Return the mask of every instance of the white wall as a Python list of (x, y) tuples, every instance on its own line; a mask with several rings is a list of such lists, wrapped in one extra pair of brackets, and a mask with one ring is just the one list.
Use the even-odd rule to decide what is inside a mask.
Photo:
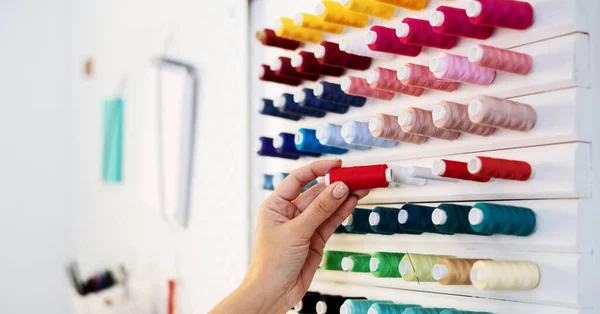
[(0, 157), (2, 177), (0, 181), (0, 210), (3, 215), (0, 221), (0, 277), (3, 281), (0, 285), (0, 313), (63, 313), (67, 312), (66, 283), (63, 263), (67, 257), (67, 209), (68, 148), (67, 131), (69, 118), (66, 74), (68, 53), (67, 18), (67, 0), (49, 1), (25, 0), (13, 1), (0, 1), (0, 98), (0, 142), (2, 146)]

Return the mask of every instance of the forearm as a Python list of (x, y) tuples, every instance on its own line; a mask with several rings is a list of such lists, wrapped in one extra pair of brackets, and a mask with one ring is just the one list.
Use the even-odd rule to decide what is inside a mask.
[(263, 290), (260, 286), (247, 283), (242, 283), (236, 290), (224, 299), (211, 310), (208, 314), (235, 314), (239, 313), (254, 314), (282, 314), (289, 310), (289, 305), (284, 304), (284, 300), (280, 298), (273, 298), (273, 294)]

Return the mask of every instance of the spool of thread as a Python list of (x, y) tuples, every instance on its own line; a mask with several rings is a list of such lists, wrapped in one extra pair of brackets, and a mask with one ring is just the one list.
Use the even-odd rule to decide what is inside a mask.
[(476, 234), (471, 227), (469, 221), (469, 213), (471, 209), (471, 206), (467, 206), (454, 204), (440, 204), (432, 213), (431, 219), (434, 225), (434, 227), (438, 232), (446, 234), (453, 234), (457, 233), (462, 234)]
[(534, 10), (531, 4), (527, 2), (521, 1), (476, 0), (468, 2), (466, 11), (472, 23), (479, 25), (483, 25), (520, 30), (524, 30), (528, 28), (533, 24), (534, 18)]
[(379, 138), (395, 141), (402, 142), (417, 144), (421, 144), (425, 142), (428, 138), (422, 136), (408, 133), (404, 133), (398, 123), (398, 117), (396, 116), (384, 114), (378, 114), (371, 118), (368, 126), (372, 136)]
[(332, 23), (325, 22), (319, 17), (315, 15), (304, 13), (300, 13), (295, 16), (294, 21), (296, 25), (302, 27), (316, 30), (336, 34), (342, 34), (344, 31), (344, 26)]
[(455, 258), (452, 256), (435, 255), (415, 254), (406, 254), (402, 259), (399, 265), (399, 271), (403, 279), (407, 281), (432, 282), (436, 281), (433, 277), (432, 270), (434, 265), (444, 258)]
[(351, 297), (326, 295), (322, 295), (322, 296), (316, 307), (316, 314), (339, 314), (340, 306), (347, 300), (352, 299), (367, 300), (363, 297)]
[(455, 140), (461, 134), (458, 132), (437, 128), (434, 124), (431, 111), (413, 107), (408, 107), (398, 117), (398, 123), (403, 131), (408, 133), (415, 134), (422, 136), (431, 137), (446, 140)]
[(262, 189), (265, 190), (272, 191), (274, 190), (273, 179), (273, 175), (267, 174), (263, 174), (262, 183)]
[(321, 299), (321, 294), (317, 292), (312, 292), (308, 291), (304, 296), (300, 302), (294, 307), (294, 310), (298, 313), (314, 313), (315, 311), (317, 302)]
[(469, 49), (468, 56), (469, 61), (478, 66), (511, 73), (526, 75), (532, 71), (533, 67), (533, 59), (530, 55), (509, 50), (483, 45), (475, 45)]
[(393, 70), (380, 67), (377, 67), (370, 71), (366, 75), (366, 79), (372, 88), (406, 95), (418, 97), (424, 95), (425, 89), (418, 87), (409, 86), (404, 84), (399, 80), (397, 78), (397, 73)]
[(405, 167), (392, 165), (388, 165), (389, 170), (392, 181), (393, 182), (405, 185), (419, 186), (423, 186), (427, 185), (428, 181), (429, 180), (414, 177), (409, 174), (409, 168)]
[(435, 106), (432, 112), (432, 117), (434, 125), (439, 128), (481, 136), (490, 136), (495, 132), (495, 128), (493, 127), (473, 123), (469, 117), (468, 106), (452, 102), (444, 101)]
[(297, 158), (279, 154), (273, 145), (273, 139), (269, 137), (260, 137), (259, 139), (260, 143), (260, 147), (258, 151), (257, 150), (257, 155), (262, 156), (270, 157), (274, 157), (288, 159), (293, 159), (293, 160), (297, 159)]
[(339, 49), (347, 53), (375, 59), (384, 60), (390, 60), (394, 59), (397, 55), (385, 53), (377, 51), (371, 50), (367, 44), (365, 37), (361, 36), (356, 36), (351, 38), (344, 38), (340, 41), (339, 45)]
[(415, 166), (406, 167), (406, 175), (411, 178), (431, 180), (455, 183), (459, 181), (457, 179), (441, 177), (433, 173), (432, 168), (419, 167)]
[(443, 159), (439, 159), (434, 161), (432, 167), (432, 172), (437, 175), (442, 177), (479, 182), (488, 182), (492, 179), (490, 177), (486, 177), (478, 176), (471, 174), (468, 169), (468, 163)]
[(353, 76), (347, 76), (342, 78), (341, 85), (342, 90), (346, 93), (352, 95), (383, 100), (387, 100), (388, 101), (394, 99), (396, 95), (393, 93), (376, 89), (370, 87), (366, 79)]
[(316, 15), (320, 16), (323, 21), (351, 27), (359, 28), (363, 28), (369, 23), (369, 19), (368, 15), (347, 10), (340, 3), (326, 0), (323, 0), (322, 3), (318, 4), (315, 10)]
[(357, 272), (366, 273), (370, 272), (369, 268), (370, 256), (358, 255), (351, 255), (343, 258), (341, 263), (343, 271), (350, 272)]
[(317, 98), (314, 94), (313, 90), (308, 88), (304, 88), (294, 94), (294, 102), (298, 103), (300, 107), (329, 112), (340, 114), (343, 114), (349, 111), (349, 106), (342, 104), (335, 103), (321, 100)]
[(340, 50), (339, 45), (336, 43), (324, 41), (316, 48), (315, 56), (321, 64), (337, 67), (362, 71), (370, 68), (372, 62), (372, 58), (347, 53)]
[(274, 139), (273, 144), (279, 154), (284, 155), (290, 155), (292, 156), (296, 155), (301, 156), (320, 157), (320, 154), (318, 154), (307, 152), (298, 151), (295, 146), (295, 134), (282, 132), (279, 133), (279, 137)]
[(401, 67), (397, 71), (397, 77), (402, 83), (406, 85), (447, 92), (451, 92), (457, 89), (460, 84), (457, 82), (442, 80), (437, 78), (429, 69), (429, 67), (411, 63), (408, 63)]
[(345, 228), (345, 227), (341, 225), (339, 226), (338, 227), (334, 232), (336, 234), (343, 234), (348, 233)]
[(300, 105), (294, 101), (294, 97), (292, 94), (284, 93), (278, 98), (274, 102), (274, 106), (284, 113), (300, 115), (308, 116), (317, 118), (321, 118), (325, 116), (326, 112), (324, 111), (307, 108), (300, 107)]
[(486, 203), (476, 203), (470, 211), (468, 215), (468, 220), (473, 230), (478, 233), (487, 234), (499, 234), (519, 236), (530, 236), (536, 229), (536, 214), (529, 208), (505, 205)]
[(341, 262), (344, 257), (351, 256), (362, 255), (369, 256), (369, 254), (343, 251), (339, 251), (325, 250), (323, 253), (323, 257), (320, 264), (320, 268), (324, 270), (343, 271), (341, 266)]
[(471, 285), (470, 274), (471, 269), (474, 264), (481, 259), (446, 259), (440, 259), (437, 264), (434, 265), (432, 269), (432, 274), (435, 280), (444, 285)]
[(399, 272), (399, 265), (404, 255), (403, 253), (383, 252), (375, 252), (372, 256), (370, 262), (370, 269), (371, 273), (374, 277), (381, 278), (400, 278), (401, 276)]
[(398, 220), (401, 230), (414, 233), (419, 234), (426, 232), (431, 233), (436, 233), (438, 232), (435, 228), (431, 220), (432, 214), (435, 208), (433, 207), (411, 204), (404, 204), (398, 214)]
[(536, 288), (539, 283), (540, 277), (540, 273), (537, 264), (527, 261), (478, 261), (472, 267), (470, 276), (474, 287), (480, 290), (532, 290)]
[(467, 311), (449, 310), (445, 310), (440, 313), (441, 314), (492, 314), (494, 313), (486, 312), (481, 312)]
[(360, 208), (355, 208), (351, 214), (341, 223), (346, 229), (349, 233), (358, 234), (364, 234), (371, 233), (371, 228), (369, 222), (369, 217), (371, 210)]
[(281, 17), (276, 23), (274, 28), (276, 35), (288, 39), (303, 42), (315, 43), (319, 43), (323, 38), (323, 32), (317, 30), (301, 27), (294, 24), (294, 20), (287, 18)]
[(266, 28), (261, 30), (256, 33), (256, 38), (265, 46), (275, 47), (287, 50), (295, 50), (301, 46), (301, 42), (287, 39), (277, 36), (274, 30)]
[(407, 17), (403, 19), (399, 27), (397, 28), (396, 33), (402, 43), (421, 46), (443, 49), (451, 49), (455, 47), (458, 41), (458, 37), (440, 34), (434, 31), (432, 26), (429, 23), (429, 21), (420, 19), (410, 18)]
[(295, 143), (296, 147), (299, 151), (318, 154), (329, 154), (340, 155), (345, 153), (348, 151), (345, 149), (338, 148), (322, 145), (316, 137), (316, 130), (304, 128), (300, 128), (295, 136)]
[(380, 164), (378, 165), (347, 167), (343, 167), (331, 169), (329, 173), (325, 177), (326, 186), (328, 186), (332, 183), (337, 182), (343, 182), (348, 186), (350, 190), (370, 189), (377, 188), (388, 188), (392, 178), (389, 177), (388, 166), (384, 164)]
[(448, 310), (453, 310), (455, 309), (447, 308), (424, 308), (412, 307), (414, 308), (409, 308), (405, 310), (402, 314), (440, 314), (445, 311)]
[(362, 314), (367, 313), (370, 307), (375, 304), (379, 304), (383, 303), (386, 304), (393, 303), (392, 301), (374, 300), (346, 300), (340, 308), (340, 314)]
[(429, 65), (430, 70), (438, 79), (450, 80), (459, 82), (486, 86), (491, 85), (495, 78), (496, 73), (495, 70), (490, 69), (477, 66), (470, 62), (467, 57), (460, 56), (446, 53), (438, 57), (432, 58)]
[(523, 132), (531, 130), (536, 125), (537, 115), (535, 109), (529, 105), (509, 100), (486, 96), (478, 96), (469, 103), (468, 112), (470, 120), (475, 123), (499, 128)]
[(348, 144), (341, 135), (341, 130), (342, 126), (335, 124), (327, 123), (317, 128), (316, 132), (316, 136), (320, 143), (323, 145), (352, 150), (359, 150), (363, 151), (369, 148), (366, 146), (356, 145), (352, 144)]
[(270, 67), (275, 73), (277, 75), (303, 80), (316, 81), (318, 80), (319, 76), (315, 74), (299, 73), (291, 64), (291, 59), (286, 57), (279, 57), (271, 63)]
[(471, 23), (470, 19), (467, 15), (466, 10), (447, 6), (439, 6), (436, 10), (431, 13), (429, 21), (435, 32), (440, 34), (485, 40), (492, 36), (494, 28), (487, 26), (478, 25)]
[(395, 11), (395, 7), (379, 2), (372, 0), (341, 0), (341, 4), (348, 10), (355, 12), (364, 14), (379, 18), (386, 19), (391, 19), (394, 15)]
[(332, 102), (337, 103), (348, 105), (354, 107), (363, 107), (366, 102), (366, 98), (361, 96), (357, 96), (346, 94), (341, 88), (339, 84), (332, 83), (324, 81), (322, 81), (317, 85), (316, 85), (313, 92), (319, 99)]
[(471, 159), (468, 163), (468, 170), (472, 175), (494, 178), (509, 180), (526, 181), (532, 178), (533, 170), (529, 163), (523, 161), (495, 158), (478, 156)]
[(314, 54), (310, 52), (305, 51), (301, 51), (298, 55), (293, 56), (291, 62), (293, 67), (298, 71), (302, 73), (308, 73), (329, 76), (333, 76), (338, 77), (344, 74), (345, 70), (343, 68), (339, 68), (320, 64)]
[(373, 233), (389, 235), (397, 233), (401, 233), (400, 226), (398, 222), (398, 214), (400, 209), (396, 208), (376, 206), (370, 213), (368, 218), (368, 222)]
[(281, 112), (278, 108), (273, 105), (273, 101), (270, 99), (263, 98), (262, 101), (262, 107), (259, 111), (260, 114), (265, 115), (282, 118), (288, 120), (297, 121), (301, 119), (301, 115), (290, 114)]
[(259, 78), (261, 81), (277, 83), (286, 85), (295, 86), (301, 85), (302, 81), (298, 79), (294, 79), (277, 75), (272, 71), (268, 65), (263, 64), (259, 69)]
[(416, 11), (420, 11), (424, 9), (427, 5), (428, 0), (376, 0), (376, 1), (396, 6), (404, 9)]
[(370, 50), (392, 54), (415, 57), (419, 55), (422, 50), (422, 46), (406, 44), (400, 41), (400, 39), (396, 34), (396, 29), (375, 25), (377, 26), (372, 26), (369, 32), (367, 32), (365, 40), (367, 45)]
[(364, 122), (350, 121), (341, 127), (340, 133), (345, 142), (349, 144), (356, 145), (371, 147), (390, 148), (396, 147), (398, 143), (396, 141), (392, 141), (381, 138), (377, 138), (373, 136), (370, 132), (368, 123)]
[(421, 307), (420, 305), (408, 304), (382, 303), (378, 303), (371, 306), (368, 311), (367, 314), (394, 314), (403, 313), (406, 309), (411, 308), (416, 308)]

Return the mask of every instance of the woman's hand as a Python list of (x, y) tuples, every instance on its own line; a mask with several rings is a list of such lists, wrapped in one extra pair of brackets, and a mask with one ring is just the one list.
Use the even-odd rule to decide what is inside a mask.
[(249, 270), (244, 281), (237, 290), (213, 309), (211, 313), (284, 313), (299, 301), (307, 291), (319, 266), (325, 245), (335, 230), (357, 205), (358, 200), (368, 194), (368, 190), (350, 191), (344, 183), (336, 182), (327, 187), (321, 183), (302, 193), (303, 188), (318, 177), (323, 176), (334, 168), (341, 167), (341, 159), (332, 161), (318, 161), (292, 172), (264, 202), (259, 209), (253, 256)]

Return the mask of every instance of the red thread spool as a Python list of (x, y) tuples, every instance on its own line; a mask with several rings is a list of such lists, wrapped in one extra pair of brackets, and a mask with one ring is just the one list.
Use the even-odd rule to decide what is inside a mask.
[(291, 64), (291, 59), (287, 57), (280, 57), (273, 61), (270, 67), (273, 72), (277, 75), (304, 80), (316, 81), (319, 79), (319, 75), (314, 74), (302, 73), (298, 72)]
[(384, 100), (392, 100), (396, 95), (391, 92), (375, 89), (370, 87), (366, 79), (353, 76), (347, 76), (342, 79), (341, 84), (341, 89), (346, 93), (351, 95)]
[(370, 50), (394, 54), (414, 57), (419, 55), (422, 50), (422, 47), (418, 45), (412, 45), (403, 43), (397, 35), (395, 29), (375, 25), (366, 33), (366, 42)]
[(467, 5), (467, 13), (471, 22), (478, 25), (482, 25), (513, 29), (524, 30), (528, 28), (533, 24), (534, 18), (534, 10), (531, 4), (522, 1), (508, 0), (472, 0)]
[(293, 86), (297, 86), (301, 84), (303, 82), (300, 80), (276, 75), (275, 72), (272, 71), (268, 65), (263, 64), (259, 70), (259, 79), (263, 81), (270, 82), (278, 83)]
[(432, 113), (431, 111), (413, 107), (408, 107), (398, 116), (398, 123), (404, 132), (430, 137), (446, 140), (454, 140), (458, 138), (460, 134), (459, 132), (437, 128), (434, 123), (432, 117)]
[(387, 188), (392, 180), (390, 171), (388, 171), (388, 166), (384, 164), (377, 165), (349, 167), (336, 168), (331, 170), (325, 177), (325, 181), (326, 185), (336, 182), (344, 182), (350, 190), (370, 189), (377, 188)]
[(459, 87), (460, 83), (456, 82), (439, 79), (429, 70), (429, 67), (416, 64), (408, 63), (398, 69), (397, 73), (397, 77), (403, 84), (428, 89), (438, 90), (447, 92), (451, 92), (455, 90)]
[(361, 71), (366, 70), (371, 67), (372, 60), (371, 58), (350, 54), (340, 50), (338, 43), (323, 41), (317, 48), (316, 52), (314, 54), (320, 64), (336, 67), (357, 70)]
[(411, 18), (404, 18), (400, 26), (396, 31), (396, 35), (400, 38), (401, 42), (407, 44), (423, 46), (444, 49), (451, 49), (456, 46), (458, 39), (456, 36), (450, 36), (436, 33), (433, 28), (429, 23), (429, 21)]
[(295, 50), (300, 47), (301, 43), (297, 41), (293, 40), (287, 39), (277, 36), (274, 30), (266, 28), (256, 33), (256, 37), (263, 45), (267, 46), (280, 48), (288, 50)]
[(436, 127), (455, 131), (459, 132), (472, 134), (480, 136), (488, 136), (494, 133), (495, 129), (494, 127), (487, 126), (474, 123), (470, 120), (468, 112), (468, 106), (452, 102), (444, 101), (432, 109), (432, 115), (433, 121)]
[(525, 75), (529, 74), (533, 68), (533, 58), (529, 55), (526, 54), (484, 45), (477, 45), (469, 49), (468, 59), (477, 66), (518, 74)]
[(372, 88), (418, 97), (424, 94), (425, 89), (417, 87), (405, 85), (401, 81), (397, 79), (397, 73), (393, 70), (380, 67), (377, 67), (367, 73), (366, 79)]
[(465, 162), (454, 161), (450, 160), (440, 159), (435, 161), (432, 166), (432, 172), (436, 175), (443, 177), (464, 180), (479, 182), (488, 182), (492, 179), (489, 177), (484, 177), (471, 174), (468, 170), (468, 164)]
[(532, 176), (533, 170), (529, 163), (521, 161), (478, 156), (471, 159), (468, 163), (468, 171), (474, 175), (510, 180), (525, 181), (529, 180)]
[(314, 54), (310, 52), (305, 51), (301, 51), (298, 55), (292, 57), (291, 63), (294, 68), (301, 73), (305, 73), (338, 77), (344, 74), (345, 70), (342, 68), (334, 67), (320, 64)]
[(494, 28), (488, 26), (484, 26), (473, 24), (467, 15), (466, 10), (447, 6), (439, 6), (436, 10), (431, 13), (429, 22), (435, 32), (446, 35), (457, 36), (485, 40), (492, 36)]

